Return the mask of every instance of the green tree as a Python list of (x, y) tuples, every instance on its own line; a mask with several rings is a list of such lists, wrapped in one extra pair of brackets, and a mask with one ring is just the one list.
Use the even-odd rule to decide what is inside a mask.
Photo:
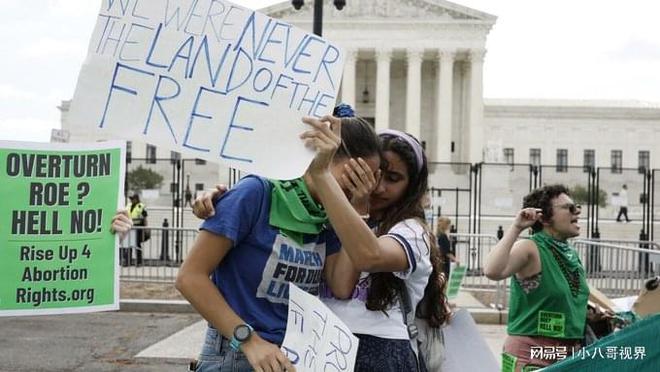
[[(589, 203), (589, 197), (588, 192), (586, 188), (580, 185), (576, 185), (569, 190), (573, 199), (577, 204), (588, 205)], [(598, 199), (597, 197), (599, 207), (607, 207), (607, 193), (603, 190), (598, 188)]]
[(138, 166), (138, 167), (132, 170), (127, 173), (127, 181), (129, 190), (139, 191), (145, 189), (152, 189), (159, 188), (162, 184), (163, 176), (156, 172), (148, 168), (143, 168), (142, 166)]

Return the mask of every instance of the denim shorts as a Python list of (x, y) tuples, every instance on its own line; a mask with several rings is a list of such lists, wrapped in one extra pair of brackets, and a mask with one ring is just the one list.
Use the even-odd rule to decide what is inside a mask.
[(242, 352), (233, 350), (230, 346), (229, 340), (225, 338), (213, 327), (208, 327), (207, 330), (204, 344), (201, 352), (199, 355), (195, 371), (202, 372), (249, 372), (253, 370), (246, 357)]

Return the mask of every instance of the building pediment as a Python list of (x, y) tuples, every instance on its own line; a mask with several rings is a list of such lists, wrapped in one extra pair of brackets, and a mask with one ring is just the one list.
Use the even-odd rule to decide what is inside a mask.
[[(329, 19), (358, 20), (388, 20), (388, 21), (413, 19), (417, 21), (471, 21), (480, 21), (494, 24), (496, 17), (492, 15), (447, 1), (441, 0), (348, 0), (345, 8), (340, 11), (335, 8), (331, 0), (326, 0), (324, 4), (324, 18)], [(295, 10), (292, 6), (290, 1), (285, 1), (260, 10), (262, 12), (274, 18), (286, 19), (294, 21), (298, 19), (307, 21), (312, 18), (314, 0), (307, 0), (301, 10)]]

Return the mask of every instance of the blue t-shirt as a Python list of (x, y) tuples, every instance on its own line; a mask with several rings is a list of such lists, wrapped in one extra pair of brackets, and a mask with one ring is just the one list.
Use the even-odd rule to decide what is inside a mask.
[(269, 225), (271, 185), (267, 180), (256, 176), (247, 176), (215, 203), (215, 209), (220, 212), (202, 223), (201, 229), (228, 238), (233, 242), (233, 246), (213, 273), (212, 279), (230, 306), (240, 317), (257, 331), (262, 338), (279, 345), (283, 342), (286, 329), (288, 310), (288, 283), (292, 282), (302, 289), (314, 295), (318, 294), (326, 256), (339, 252), (340, 244), (336, 236), (328, 230), (324, 230), (318, 235), (305, 235), (301, 246), (291, 239), (281, 234), (278, 229)]

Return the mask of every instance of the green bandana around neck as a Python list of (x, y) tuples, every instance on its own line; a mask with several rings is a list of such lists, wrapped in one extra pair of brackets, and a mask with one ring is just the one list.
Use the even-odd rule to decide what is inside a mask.
[(286, 181), (272, 180), (268, 180), (273, 184), (269, 220), (269, 224), (280, 229), (282, 234), (292, 239), (301, 246), (303, 245), (303, 234), (317, 234), (321, 232), (328, 220), (326, 213), (314, 200), (311, 196), (306, 184), (302, 178)]
[(534, 234), (549, 247), (559, 266), (562, 273), (565, 277), (571, 289), (573, 296), (576, 296), (580, 289), (580, 284), (582, 272), (582, 266), (579, 260), (577, 252), (570, 246), (568, 242), (557, 240), (545, 231), (542, 230)]

